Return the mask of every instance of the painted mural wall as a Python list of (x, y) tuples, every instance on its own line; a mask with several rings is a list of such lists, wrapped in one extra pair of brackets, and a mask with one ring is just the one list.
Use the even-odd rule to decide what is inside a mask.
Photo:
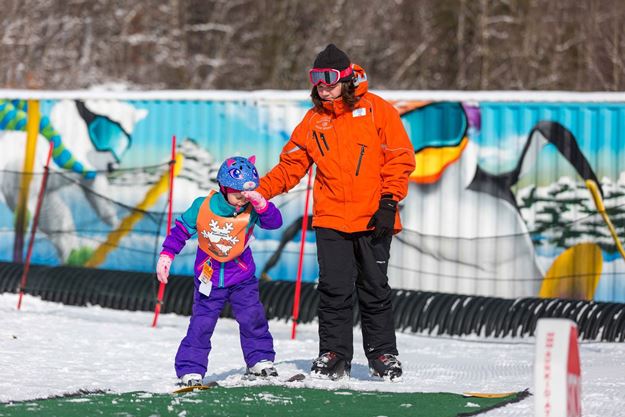
[[(620, 240), (625, 234), (625, 145), (625, 103), (393, 100), (414, 145), (417, 167), (410, 178), (409, 195), (400, 205), (404, 229), (392, 242), (389, 275), (392, 287), (508, 297), (551, 296), (625, 302), (625, 265)], [(73, 98), (36, 100), (0, 99), (0, 261), (15, 261), (24, 256), (50, 142), (53, 146), (52, 162), (34, 246), (33, 263), (51, 265), (67, 264), (101, 268), (153, 271), (166, 227), (168, 180), (172, 135), (176, 136), (177, 152), (173, 210), (179, 215), (197, 198), (216, 188), (215, 175), (221, 162), (230, 155), (255, 156), (261, 176), (276, 163), (282, 147), (310, 104), (305, 98), (275, 93), (261, 100), (255, 93), (235, 99), (190, 100)], [(276, 231), (257, 230), (253, 247), (260, 277), (291, 280), (296, 277), (307, 177), (296, 188), (274, 200), (284, 214), (284, 226)], [(303, 280), (315, 281), (317, 272), (314, 231), (306, 235)], [(196, 243), (191, 240), (172, 265), (172, 273), (191, 274)], [(35, 125), (34, 145), (28, 146), (28, 124), (38, 103), (40, 119)]]

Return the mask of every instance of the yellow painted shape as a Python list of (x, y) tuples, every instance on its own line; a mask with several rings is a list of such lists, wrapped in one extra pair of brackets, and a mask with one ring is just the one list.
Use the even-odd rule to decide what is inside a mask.
[(32, 180), (36, 149), (37, 140), (39, 132), (40, 116), (39, 100), (29, 100), (28, 103), (26, 133), (27, 137), (24, 158), (18, 201), (16, 209), (16, 220), (15, 229), (18, 234), (23, 234), (26, 229), (26, 215), (30, 185)]
[(445, 169), (451, 164), (457, 161), (466, 147), (469, 139), (465, 136), (457, 146), (443, 147), (432, 147), (423, 149), (415, 154), (415, 169), (409, 177), (410, 180), (417, 183), (433, 183), (438, 181)]
[(587, 243), (581, 243), (567, 249), (554, 261), (544, 278), (542, 284), (539, 294), (540, 298), (558, 298), (592, 300), (602, 271), (602, 255), (600, 247), (596, 243), (589, 242)]
[(591, 180), (586, 180), (585, 183), (591, 194), (596, 207), (606, 224), (608, 228), (618, 250), (624, 260), (625, 260), (625, 252), (619, 238), (613, 225), (606, 211), (598, 186), (595, 181)]
[[(128, 216), (124, 218), (117, 229), (109, 233), (107, 240), (98, 247), (91, 258), (86, 262), (85, 266), (90, 267), (96, 267), (102, 264), (110, 251), (117, 247), (122, 238), (130, 232), (135, 224), (141, 219), (143, 215), (142, 211), (146, 211), (156, 203), (162, 194), (168, 191), (170, 186), (169, 181), (170, 172), (167, 169), (162, 175), (158, 181), (148, 191), (143, 199)], [(181, 154), (177, 154), (174, 166), (174, 178), (178, 175), (182, 167), (184, 156)]]

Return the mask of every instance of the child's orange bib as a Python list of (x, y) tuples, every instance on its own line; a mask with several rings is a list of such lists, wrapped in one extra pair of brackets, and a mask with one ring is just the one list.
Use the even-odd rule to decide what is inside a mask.
[(210, 200), (216, 191), (211, 191), (202, 204), (199, 211), (197, 221), (197, 231), (199, 247), (212, 258), (220, 262), (226, 262), (232, 260), (242, 254), (245, 248), (246, 230), (250, 220), (251, 205), (248, 206), (245, 211), (234, 217), (221, 217), (212, 212), (210, 208)]

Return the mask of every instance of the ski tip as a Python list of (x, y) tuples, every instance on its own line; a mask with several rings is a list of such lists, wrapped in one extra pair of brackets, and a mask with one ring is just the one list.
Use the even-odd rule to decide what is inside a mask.
[(218, 386), (220, 385), (216, 382), (210, 382), (204, 385), (186, 386), (173, 391), (174, 394), (185, 393), (189, 392), (207, 390)]
[(303, 374), (301, 373), (297, 373), (299, 374), (296, 374), (287, 379), (287, 382), (297, 382), (302, 381), (307, 377)]

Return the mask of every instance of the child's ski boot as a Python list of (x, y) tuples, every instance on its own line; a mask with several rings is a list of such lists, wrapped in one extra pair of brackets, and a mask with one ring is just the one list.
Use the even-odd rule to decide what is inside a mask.
[(257, 378), (268, 378), (277, 377), (278, 373), (274, 366), (273, 362), (268, 360), (262, 360), (251, 367), (247, 368), (244, 378), (248, 380), (253, 380)]
[(203, 384), (203, 379), (202, 375), (194, 373), (190, 373), (192, 374), (185, 374), (180, 380), (180, 386), (189, 387), (198, 386), (202, 386)]
[(178, 384), (179, 388), (174, 391), (175, 394), (181, 393), (185, 393), (194, 391), (199, 390), (206, 390), (220, 385), (216, 382), (212, 381), (204, 384), (202, 375), (198, 374), (185, 374), (180, 379)]

